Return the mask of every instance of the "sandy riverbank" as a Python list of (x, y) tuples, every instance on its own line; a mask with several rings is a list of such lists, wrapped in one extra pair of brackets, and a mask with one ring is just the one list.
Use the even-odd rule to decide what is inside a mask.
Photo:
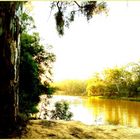
[(86, 125), (80, 122), (72, 121), (49, 121), (35, 120), (31, 120), (27, 126), (26, 131), (25, 130), (22, 132), (22, 136), (19, 138), (35, 138), (58, 139), (115, 139), (113, 138), (118, 139), (140, 139), (140, 128), (129, 127), (117, 125), (99, 125), (101, 126)]

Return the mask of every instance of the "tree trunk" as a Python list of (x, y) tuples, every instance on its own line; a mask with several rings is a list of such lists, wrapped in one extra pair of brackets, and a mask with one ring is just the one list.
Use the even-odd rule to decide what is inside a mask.
[(18, 39), (19, 32), (18, 19), (16, 16), (16, 10), (18, 2), (0, 2), (0, 137), (3, 137), (15, 127), (18, 110), (18, 96), (19, 88), (18, 90), (19, 76), (19, 57), (20, 51)]

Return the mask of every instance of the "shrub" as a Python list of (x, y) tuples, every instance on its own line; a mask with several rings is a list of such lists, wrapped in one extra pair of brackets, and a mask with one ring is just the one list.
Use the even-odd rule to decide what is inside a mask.
[(55, 110), (52, 110), (52, 115), (51, 119), (56, 119), (65, 120), (68, 121), (66, 120), (71, 120), (71, 119), (73, 115), (73, 113), (68, 110), (70, 109), (69, 106), (68, 102), (64, 101), (59, 101), (55, 103)]

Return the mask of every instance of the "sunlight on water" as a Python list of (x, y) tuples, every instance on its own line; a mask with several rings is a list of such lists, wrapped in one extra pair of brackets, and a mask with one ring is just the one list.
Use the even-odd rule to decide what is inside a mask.
[(73, 105), (71, 105), (71, 110), (69, 111), (73, 112), (74, 116), (73, 115), (73, 120), (75, 120), (83, 122), (87, 124), (92, 124), (93, 123), (93, 119), (92, 112), (88, 109), (86, 108), (81, 104), (77, 106)]
[(62, 100), (65, 100), (69, 102), (70, 104), (70, 111), (73, 112), (74, 115), (72, 119), (78, 121), (80, 121), (89, 125), (95, 124), (94, 125), (110, 124), (114, 124), (119, 125), (117, 124), (128, 126), (140, 127), (140, 103), (138, 102), (132, 102), (128, 101), (103, 99), (93, 98), (83, 98), (75, 96), (54, 96), (52, 100), (54, 102)]

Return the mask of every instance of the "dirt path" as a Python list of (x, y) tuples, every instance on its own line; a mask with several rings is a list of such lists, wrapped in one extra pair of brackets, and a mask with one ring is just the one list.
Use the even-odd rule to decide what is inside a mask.
[(122, 138), (129, 139), (140, 139), (140, 128), (135, 128), (122, 126), (116, 125), (93, 126), (85, 125), (79, 122), (71, 121), (65, 122), (67, 121), (46, 121), (36, 120), (32, 120), (27, 126), (26, 131), (24, 131), (21, 138), (37, 138), (58, 139), (115, 139), (113, 138), (118, 139)]

